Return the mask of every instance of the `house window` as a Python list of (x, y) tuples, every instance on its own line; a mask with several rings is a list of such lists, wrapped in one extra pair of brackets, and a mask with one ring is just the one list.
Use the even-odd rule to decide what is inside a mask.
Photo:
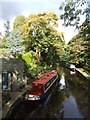
[(3, 72), (2, 75), (2, 89), (5, 90), (3, 89), (8, 89), (8, 72)]

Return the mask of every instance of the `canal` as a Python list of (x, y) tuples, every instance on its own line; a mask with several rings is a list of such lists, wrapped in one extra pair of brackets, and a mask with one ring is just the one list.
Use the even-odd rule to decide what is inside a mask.
[(16, 120), (19, 118), (22, 118), (23, 120), (27, 120), (31, 118), (43, 118), (48, 119), (48, 118), (52, 119), (63, 120), (65, 118), (79, 118), (83, 120), (88, 118), (89, 120), (89, 97), (88, 82), (86, 78), (84, 77), (79, 73), (75, 71), (75, 72), (69, 70), (65, 68), (63, 68), (59, 66), (58, 68), (57, 66), (59, 77), (60, 75), (59, 81), (54, 89), (45, 102), (39, 105), (36, 104), (34, 105), (28, 102), (22, 101), (15, 109), (11, 111), (9, 117), (10, 117)]

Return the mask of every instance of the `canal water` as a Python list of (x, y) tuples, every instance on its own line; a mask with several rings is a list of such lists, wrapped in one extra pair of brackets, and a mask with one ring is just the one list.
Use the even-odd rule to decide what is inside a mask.
[(37, 118), (54, 119), (54, 118), (58, 120), (63, 120), (65, 118), (80, 118), (82, 120), (89, 118), (89, 99), (88, 101), (89, 94), (88, 87), (88, 83), (87, 79), (83, 77), (80, 73), (71, 71), (65, 68), (63, 68), (59, 66), (60, 67), (57, 67), (58, 72), (59, 76), (59, 82), (58, 82), (56, 87), (54, 88), (52, 92), (49, 96), (46, 101), (39, 105), (33, 105), (27, 102), (23, 101), (11, 112), (11, 117), (17, 120), (18, 118), (22, 118), (23, 120), (27, 120), (33, 118)]

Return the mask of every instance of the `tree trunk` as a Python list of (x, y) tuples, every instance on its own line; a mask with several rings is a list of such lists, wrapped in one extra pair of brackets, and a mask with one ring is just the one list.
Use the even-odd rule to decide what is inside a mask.
[(39, 49), (37, 47), (36, 51), (37, 59), (40, 63), (41, 56), (41, 53)]

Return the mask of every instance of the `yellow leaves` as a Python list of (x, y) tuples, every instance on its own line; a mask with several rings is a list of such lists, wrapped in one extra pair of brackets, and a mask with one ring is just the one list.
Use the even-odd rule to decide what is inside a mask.
[(21, 15), (20, 15), (16, 17), (13, 24), (14, 29), (19, 29), (25, 22), (25, 16)]
[(28, 30), (28, 25), (27, 24), (23, 24), (25, 25), (21, 26), (20, 30), (21, 34), (23, 37), (23, 38), (27, 38), (28, 36), (29, 31)]
[(52, 46), (54, 46), (58, 54), (63, 50), (61, 50), (62, 48), (62, 43), (61, 45), (62, 40), (61, 39), (63, 38), (61, 38), (63, 35), (63, 33), (58, 33), (58, 32), (55, 28), (54, 26), (58, 25), (57, 24), (58, 17), (57, 16), (54, 12), (44, 12), (46, 13), (41, 13), (29, 16), (29, 17), (26, 22), (21, 28), (21, 33), (23, 37), (23, 38), (28, 38), (27, 42), (26, 39), (25, 40), (26, 46), (25, 46), (27, 50), (27, 51), (31, 49), (35, 49), (34, 50), (38, 47), (39, 48), (41, 52), (46, 50), (46, 48), (49, 48), (52, 43)]
[(56, 43), (55, 41), (54, 46), (58, 55), (62, 54), (63, 50), (63, 46), (61, 42), (59, 41), (57, 42)]
[(40, 29), (44, 29), (45, 31), (45, 27), (50, 28), (52, 26), (51, 23), (54, 25), (56, 25), (56, 22), (58, 19), (57, 15), (53, 12), (45, 12), (47, 13), (42, 13), (31, 15), (29, 17), (26, 21), (24, 25), (22, 27), (21, 25), (20, 32), (21, 30), (21, 35), (25, 38), (29, 36), (30, 29), (32, 31), (33, 30), (37, 30), (38, 31)]

